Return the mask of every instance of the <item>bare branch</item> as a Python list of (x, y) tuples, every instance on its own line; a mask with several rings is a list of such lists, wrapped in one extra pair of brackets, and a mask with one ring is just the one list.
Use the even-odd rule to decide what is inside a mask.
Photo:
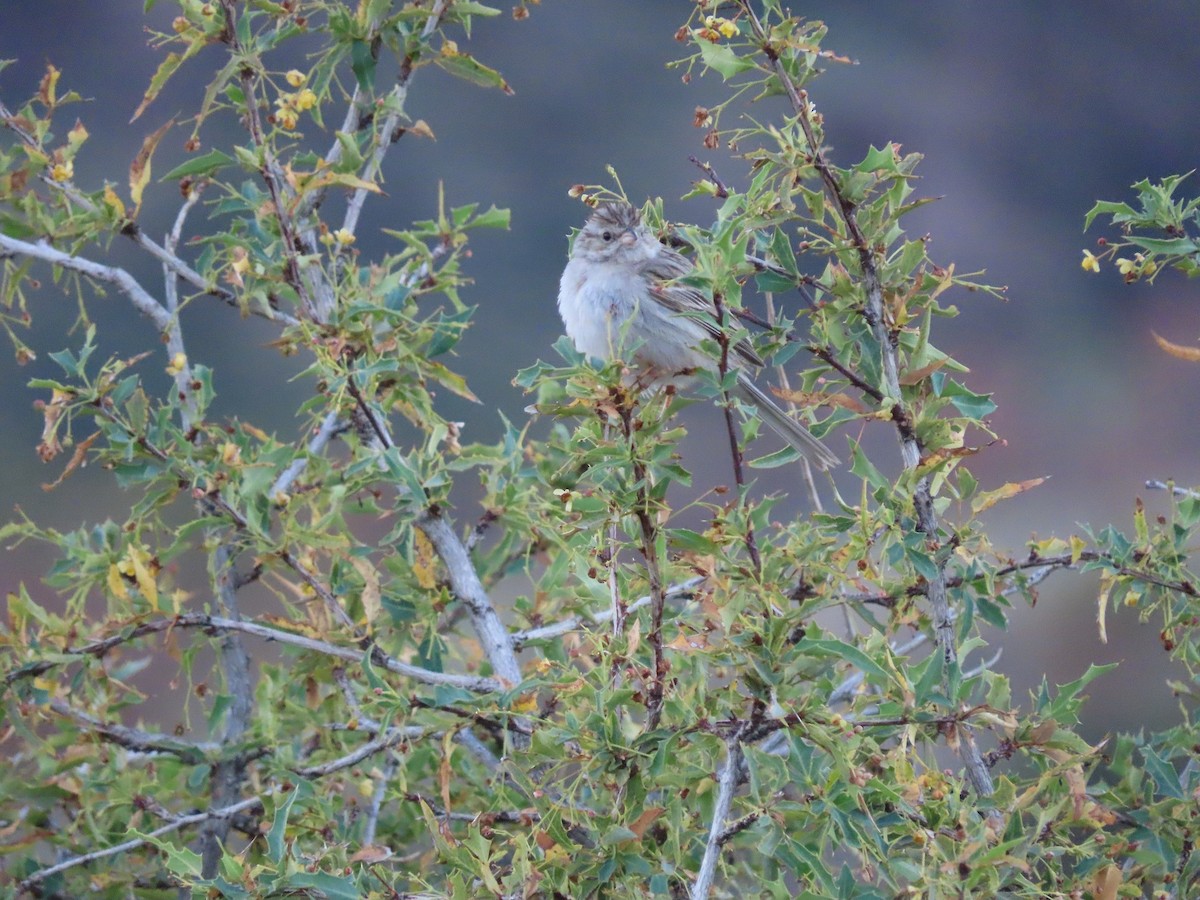
[(477, 636), (480, 641), (497, 677), (511, 687), (521, 683), (522, 677), (512, 637), (506, 629), (480, 580), (464, 544), (439, 510), (429, 509), (413, 523), (425, 534), (445, 566), (451, 589), (456, 597), (466, 608)]
[(718, 780), (718, 791), (712, 814), (708, 838), (698, 873), (690, 894), (691, 900), (707, 900), (715, 880), (716, 868), (722, 844), (722, 837), (726, 831), (725, 821), (728, 817), (739, 778), (743, 757), (741, 742), (741, 727), (726, 741), (727, 755)]
[[(338, 646), (327, 642), (249, 621), (235, 620), (225, 617), (193, 613), (141, 623), (125, 632), (78, 647), (59, 650), (57, 656), (101, 657), (114, 648), (144, 636), (178, 628), (227, 629), (354, 663), (361, 663), (368, 653), (372, 663), (390, 672), (426, 684), (456, 687), (478, 693), (492, 693), (502, 691), (506, 686), (496, 678), (438, 672), (401, 662), (371, 644), (367, 648)], [(6, 686), (21, 680), (38, 676), (62, 664), (62, 659), (31, 664), (5, 674), (4, 682)]]
[(1145, 488), (1153, 490), (1169, 490), (1173, 496), (1193, 499), (1200, 498), (1200, 491), (1183, 488), (1176, 485), (1158, 480), (1151, 479), (1145, 482)]
[(32, 244), (0, 233), (0, 254), (14, 254), (39, 260), (80, 273), (96, 280), (112, 284), (128, 297), (138, 311), (152, 321), (159, 332), (166, 335), (171, 323), (171, 317), (161, 303), (147, 292), (135, 278), (122, 268), (103, 265), (77, 255), (68, 254), (53, 247), (44, 239)]
[[(396, 137), (404, 103), (414, 71), (412, 60), (407, 58), (402, 62), (396, 85), (392, 89), (389, 104), (393, 110), (376, 130), (377, 138), (375, 149), (359, 177), (365, 182), (373, 184), (379, 173), (385, 156)], [(359, 216), (368, 192), (366, 188), (357, 188), (349, 199), (342, 228), (351, 233), (355, 233)], [(422, 31), (422, 40), (430, 37), (437, 28), (450, 5), (451, 0), (436, 0)]]
[(430, 735), (430, 729), (420, 726), (405, 726), (390, 729), (383, 735), (338, 758), (322, 764), (293, 770), (295, 774), (307, 778), (319, 778), (353, 766), (374, 755), (405, 741), (418, 739)]
[[(599, 625), (612, 619), (614, 614), (612, 609), (608, 608), (587, 616), (577, 615), (549, 624), (514, 632), (511, 636), (515, 646), (519, 649), (529, 642), (553, 638), (581, 629), (589, 624)], [(669, 586), (665, 592), (666, 599), (689, 596), (694, 588), (704, 582), (706, 576), (695, 576), (682, 582)], [(650, 595), (646, 595), (626, 606), (626, 614), (649, 605), (652, 599)]]
[(298, 455), (279, 476), (268, 491), (268, 497), (274, 498), (287, 493), (297, 478), (304, 472), (308, 464), (308, 457), (320, 455), (328, 444), (341, 429), (340, 419), (336, 410), (331, 410), (326, 415), (318, 429), (309, 442), (303, 455)]
[(106, 722), (72, 706), (62, 699), (52, 697), (48, 706), (56, 713), (67, 718), (106, 741), (134, 752), (170, 754), (189, 764), (201, 764), (210, 761), (221, 749), (221, 744), (214, 742), (192, 741), (170, 735), (148, 732), (118, 724)]
[(262, 800), (257, 797), (251, 797), (226, 807), (176, 818), (167, 824), (148, 833), (146, 837), (133, 839), (114, 846), (68, 858), (35, 873), (17, 884), (17, 894), (30, 890), (33, 886), (58, 873), (82, 865), (134, 850), (145, 845), (154, 839), (192, 825), (202, 823), (213, 818), (228, 819), (240, 813), (257, 808), (262, 808)]

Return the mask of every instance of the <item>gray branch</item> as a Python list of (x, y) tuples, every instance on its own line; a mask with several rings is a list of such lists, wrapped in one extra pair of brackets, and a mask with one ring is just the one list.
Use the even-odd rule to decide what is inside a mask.
[(719, 777), (718, 792), (714, 806), (708, 837), (700, 868), (690, 894), (691, 900), (707, 900), (713, 885), (722, 844), (722, 837), (726, 830), (725, 823), (729, 815), (743, 760), (743, 753), (741, 745), (741, 729), (727, 740), (727, 756)]
[(162, 304), (146, 291), (138, 281), (124, 269), (100, 264), (77, 255), (69, 254), (55, 248), (44, 238), (33, 244), (0, 233), (0, 255), (18, 255), (42, 261), (74, 271), (96, 280), (111, 284), (127, 296), (137, 310), (152, 321), (160, 333), (167, 334), (171, 324), (171, 317)]

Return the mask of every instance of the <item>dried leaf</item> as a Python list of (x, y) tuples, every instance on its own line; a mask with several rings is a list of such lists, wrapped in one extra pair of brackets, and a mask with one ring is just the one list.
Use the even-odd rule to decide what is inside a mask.
[(151, 158), (158, 144), (167, 131), (174, 125), (174, 117), (146, 138), (130, 167), (129, 178), (131, 196), (134, 206), (133, 218), (137, 216), (140, 207), (143, 191), (151, 176)]
[(359, 557), (352, 557), (351, 562), (363, 580), (361, 599), (367, 624), (374, 625), (382, 609), (381, 598), (381, 585), (378, 571), (369, 560)]
[(630, 830), (636, 834), (639, 839), (643, 837), (646, 829), (666, 811), (666, 807), (650, 807), (645, 810), (635, 821), (628, 826)]
[(899, 381), (901, 385), (906, 386), (914, 385), (920, 382), (949, 362), (949, 358), (942, 358), (919, 368), (906, 370), (900, 377)]
[(1200, 347), (1189, 347), (1172, 343), (1168, 341), (1153, 331), (1151, 333), (1161, 349), (1173, 356), (1191, 362), (1200, 362)]
[(1010, 498), (1018, 494), (1041, 485), (1046, 479), (1042, 477), (1014, 483), (1008, 483), (995, 490), (980, 493), (972, 502), (972, 511), (977, 514), (989, 508), (999, 502)]
[(41, 484), (43, 491), (52, 491), (61, 485), (73, 472), (85, 462), (86, 454), (90, 447), (101, 434), (98, 430), (79, 443), (75, 448), (64, 470), (54, 482)]

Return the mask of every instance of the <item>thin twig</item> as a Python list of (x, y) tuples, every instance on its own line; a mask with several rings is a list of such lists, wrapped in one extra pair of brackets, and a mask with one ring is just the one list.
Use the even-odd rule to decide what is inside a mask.
[[(737, 492), (737, 502), (749, 513), (749, 505), (744, 474), (744, 459), (737, 424), (734, 418), (732, 400), (727, 391), (723, 391), (723, 408)], [(725, 329), (725, 308), (720, 296), (714, 294), (713, 299), (716, 312), (716, 320), (720, 350), (718, 369), (722, 384), (730, 368), (729, 357), (730, 339)], [(744, 542), (756, 575), (761, 575), (762, 563), (753, 527), (747, 514)]]
[[(577, 615), (552, 623), (514, 632), (511, 637), (518, 649), (530, 641), (549, 639), (582, 629), (588, 624), (599, 625), (613, 618), (613, 610), (608, 608), (589, 615)], [(695, 576), (682, 582), (667, 587), (664, 592), (666, 600), (691, 595), (692, 590), (704, 582), (706, 576)], [(626, 606), (626, 614), (650, 605), (653, 599), (648, 593)]]
[(333, 760), (318, 765), (292, 770), (298, 775), (305, 778), (319, 778), (349, 768), (378, 753), (391, 748), (397, 744), (422, 738), (430, 734), (430, 729), (420, 726), (403, 726), (389, 729), (386, 733)]
[(260, 797), (251, 797), (223, 808), (179, 817), (142, 837), (133, 839), (114, 846), (68, 858), (32, 874), (17, 884), (17, 894), (30, 890), (35, 885), (54, 875), (72, 868), (140, 848), (154, 839), (192, 825), (202, 823), (212, 818), (228, 819), (239, 813), (264, 806)]
[(170, 735), (153, 733), (115, 723), (106, 722), (72, 706), (62, 699), (52, 698), (49, 703), (50, 710), (69, 719), (104, 740), (132, 752), (169, 754), (190, 765), (203, 764), (210, 761), (220, 753), (222, 745), (216, 742), (193, 741)]
[(1179, 486), (1158, 480), (1151, 479), (1145, 482), (1145, 488), (1153, 490), (1169, 490), (1173, 496), (1194, 499), (1200, 498), (1200, 491), (1179, 487)]
[[(114, 648), (145, 636), (180, 628), (195, 628), (211, 630), (229, 629), (270, 641), (284, 644), (360, 665), (368, 652), (372, 663), (390, 672), (425, 684), (455, 687), (478, 693), (495, 693), (506, 687), (497, 678), (437, 672), (399, 661), (372, 644), (366, 651), (360, 646), (346, 647), (253, 622), (197, 613), (191, 613), (143, 622), (120, 634), (97, 640), (79, 647), (57, 650), (57, 657), (102, 657)], [(62, 664), (62, 658), (27, 665), (6, 674), (3, 683), (7, 686), (24, 679), (36, 677)]]

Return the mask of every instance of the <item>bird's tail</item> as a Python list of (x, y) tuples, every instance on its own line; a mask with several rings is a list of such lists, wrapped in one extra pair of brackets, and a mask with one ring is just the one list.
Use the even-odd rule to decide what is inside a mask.
[(763, 420), (778, 434), (807, 459), (819, 470), (825, 470), (837, 465), (839, 461), (838, 457), (816, 438), (802, 425), (793, 419), (743, 373), (738, 376), (737, 393), (744, 400), (756, 407)]

